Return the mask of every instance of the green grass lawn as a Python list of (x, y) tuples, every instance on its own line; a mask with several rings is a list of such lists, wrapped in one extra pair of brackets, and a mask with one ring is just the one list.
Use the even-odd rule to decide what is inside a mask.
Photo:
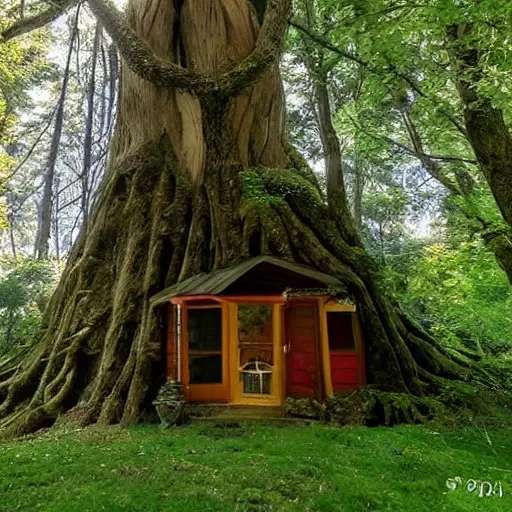
[[(138, 426), (128, 430), (118, 428), (50, 431), (24, 440), (0, 444), (0, 511), (180, 511), (364, 511), (368, 510), (417, 512), (460, 511), (512, 511), (512, 428), (487, 429), (491, 445), (483, 428), (467, 428), (434, 431), (433, 426), (400, 426), (392, 428), (341, 428), (323, 425), (282, 427), (245, 424), (225, 427), (205, 424), (195, 424), (163, 431), (154, 425)], [(476, 492), (469, 494), (465, 489), (447, 490), (446, 479), (457, 476), (466, 479), (501, 481), (504, 495), (480, 498)]]

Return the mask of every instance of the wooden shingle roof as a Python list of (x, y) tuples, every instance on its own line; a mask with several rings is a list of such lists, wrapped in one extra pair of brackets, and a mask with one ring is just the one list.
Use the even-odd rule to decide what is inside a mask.
[(218, 295), (225, 291), (227, 288), (257, 266), (263, 264), (271, 265), (318, 283), (319, 287), (331, 288), (341, 286), (341, 282), (336, 278), (307, 266), (279, 258), (268, 256), (258, 256), (242, 262), (238, 264), (216, 270), (210, 273), (204, 273), (193, 276), (181, 282), (175, 284), (152, 297), (150, 301), (153, 306), (167, 302), (171, 298), (179, 296), (202, 295)]

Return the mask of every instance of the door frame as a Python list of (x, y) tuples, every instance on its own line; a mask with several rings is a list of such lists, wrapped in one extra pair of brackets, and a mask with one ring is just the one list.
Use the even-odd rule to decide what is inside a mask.
[[(238, 405), (269, 406), (279, 406), (284, 404), (284, 392), (283, 369), (285, 362), (282, 340), (282, 297), (269, 296), (261, 297), (239, 296), (241, 297), (229, 297), (227, 306), (228, 310), (230, 347), (229, 352), (231, 383), (231, 403)], [(243, 394), (243, 384), (240, 379), (239, 366), (238, 329), (238, 305), (267, 305), (272, 306), (273, 355), (274, 361), (272, 379), (272, 395)]]
[[(193, 302), (183, 302), (182, 307), (181, 344), (181, 371), (183, 386), (183, 392), (186, 399), (191, 402), (213, 402), (224, 403), (229, 402), (230, 393), (229, 366), (228, 325), (228, 316), (227, 305), (219, 301), (218, 305), (194, 306)], [(222, 378), (222, 383), (190, 383), (189, 362), (188, 314), (189, 309), (214, 309), (221, 308), (221, 330)]]

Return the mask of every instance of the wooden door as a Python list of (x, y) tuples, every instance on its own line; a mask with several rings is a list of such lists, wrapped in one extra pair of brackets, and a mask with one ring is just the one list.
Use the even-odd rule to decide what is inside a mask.
[(184, 306), (183, 323), (183, 356), (182, 361), (184, 389), (185, 398), (193, 402), (229, 402), (229, 376), (226, 325), (227, 321), (225, 308), (220, 306)]
[(294, 397), (308, 397), (320, 399), (322, 394), (321, 374), (318, 362), (320, 361), (318, 347), (319, 333), (317, 304), (289, 304), (285, 310), (285, 341), (287, 348), (287, 395)]
[[(275, 406), (282, 405), (284, 399), (283, 386), (283, 361), (281, 341), (281, 306), (270, 302), (257, 304), (247, 301), (243, 303), (229, 305), (230, 310), (231, 368), (231, 390), (233, 403), (247, 405), (256, 405)], [(250, 372), (256, 368), (256, 360), (259, 368), (267, 373), (259, 375)]]

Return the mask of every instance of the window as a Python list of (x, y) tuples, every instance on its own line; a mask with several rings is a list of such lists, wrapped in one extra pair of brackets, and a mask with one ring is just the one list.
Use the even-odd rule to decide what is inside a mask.
[(189, 383), (222, 383), (222, 315), (220, 306), (210, 308), (188, 308), (188, 333), (189, 355)]
[(274, 361), (273, 346), (273, 335), (272, 306), (264, 305), (244, 305), (238, 307), (238, 341), (240, 376), (243, 381), (244, 394), (271, 394), (271, 381)]
[(327, 312), (327, 322), (329, 346), (329, 350), (355, 350), (355, 339), (353, 329), (353, 313), (349, 312)]

